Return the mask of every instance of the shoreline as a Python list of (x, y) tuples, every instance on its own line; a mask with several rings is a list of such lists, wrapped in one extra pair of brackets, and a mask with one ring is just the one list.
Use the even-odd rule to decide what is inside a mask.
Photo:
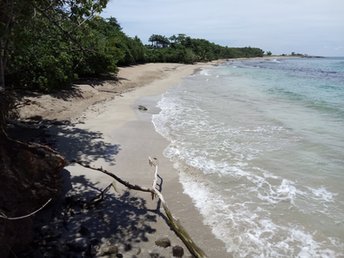
[[(151, 79), (142, 80), (140, 73), (144, 76), (147, 72), (146, 65), (122, 70), (128, 72), (126, 79), (122, 77), (124, 82), (137, 83), (134, 90), (116, 95), (114, 99), (101, 102), (91, 106), (81, 115), (75, 117), (75, 124), (59, 125), (55, 128), (49, 127), (50, 132), (57, 137), (57, 148), (70, 159), (80, 159), (96, 167), (102, 167), (133, 184), (150, 187), (152, 183), (154, 171), (148, 164), (148, 157), (157, 157), (159, 161), (159, 173), (162, 177), (161, 190), (172, 212), (187, 230), (197, 245), (201, 247), (209, 257), (231, 257), (230, 249), (226, 249), (225, 243), (216, 239), (215, 235), (222, 239), (220, 222), (227, 219), (213, 218), (213, 213), (217, 208), (209, 208), (208, 204), (203, 206), (208, 208), (205, 212), (197, 197), (200, 192), (189, 193), (194, 187), (192, 183), (202, 182), (208, 186), (208, 182), (197, 177), (190, 181), (185, 179), (183, 169), (178, 169), (179, 165), (164, 157), (163, 152), (168, 146), (170, 142), (155, 131), (155, 126), (152, 122), (152, 115), (159, 114), (160, 110), (157, 106), (157, 102), (161, 99), (161, 95), (186, 77), (208, 68), (210, 64), (200, 64), (195, 66), (164, 64), (155, 64), (149, 68), (158, 69)], [(97, 234), (91, 236), (102, 240), (100, 249), (115, 245), (125, 257), (148, 257), (154, 254), (170, 257), (172, 253), (172, 247), (164, 249), (156, 246), (155, 241), (166, 236), (173, 246), (178, 245), (183, 247), (187, 258), (189, 254), (185, 247), (165, 223), (163, 214), (158, 204), (150, 199), (150, 195), (127, 190), (117, 183), (114, 191), (107, 192), (106, 197), (112, 200), (102, 200), (103, 208), (95, 213), (100, 212), (100, 217), (93, 217), (93, 211), (76, 219), (88, 222), (80, 225)], [(67, 176), (67, 184), (70, 190), (75, 189), (74, 194), (81, 196), (89, 192), (97, 193), (108, 186), (112, 179), (99, 173), (75, 164), (68, 166), (64, 172)], [(111, 243), (103, 243), (103, 238), (113, 237), (106, 224), (110, 217), (111, 224), (118, 220), (119, 225), (110, 228), (111, 231), (119, 232), (120, 237), (116, 237)], [(75, 238), (79, 240), (81, 229), (79, 224), (73, 234), (67, 234), (63, 240), (67, 243)], [(241, 237), (242, 233), (240, 229), (233, 235)], [(130, 73), (134, 73), (136, 79), (130, 79)], [(234, 228), (228, 227), (226, 232), (231, 232)], [(230, 242), (226, 241), (227, 248), (231, 248)], [(218, 200), (219, 194), (210, 199)], [(187, 167), (188, 174), (194, 171)], [(188, 192), (193, 199), (183, 193)], [(98, 225), (93, 228), (92, 223)], [(212, 235), (210, 226), (214, 230)]]
[[(191, 198), (183, 193), (183, 188), (179, 180), (179, 176), (177, 170), (173, 168), (173, 163), (164, 157), (163, 152), (169, 143), (166, 139), (156, 132), (152, 120), (152, 115), (159, 112), (156, 105), (161, 96), (168, 88), (176, 85), (184, 78), (194, 73), (198, 69), (209, 66), (205, 64), (193, 66), (182, 66), (174, 71), (166, 78), (156, 80), (130, 92), (124, 93), (120, 99), (107, 102), (99, 109), (103, 110), (101, 117), (96, 117), (92, 111), (86, 114), (85, 124), (81, 124), (81, 128), (93, 131), (98, 130), (101, 128), (106, 140), (108, 138), (111, 143), (119, 144), (121, 149), (115, 158), (115, 164), (104, 163), (97, 161), (95, 163), (97, 167), (103, 167), (131, 183), (149, 187), (152, 183), (153, 177), (153, 170), (148, 164), (148, 156), (155, 157), (159, 160), (159, 175), (163, 178), (162, 192), (172, 212), (180, 221), (190, 234), (196, 244), (202, 248), (209, 257), (226, 257), (229, 255), (225, 250), (225, 245), (211, 233), (211, 229), (203, 224), (203, 218), (192, 202)], [(157, 239), (167, 236), (174, 243), (183, 246), (186, 252), (186, 248), (176, 236), (167, 226), (161, 216), (154, 225), (156, 232), (154, 235), (148, 236), (149, 241), (146, 243), (140, 243), (141, 249), (148, 251), (154, 247), (154, 243)], [(148, 207), (154, 210), (155, 202), (150, 200), (150, 195), (139, 193), (131, 193), (135, 196), (145, 199)], [(139, 105), (146, 107), (148, 111), (141, 111), (137, 109)]]
[[(153, 181), (153, 170), (148, 164), (148, 156), (157, 157), (159, 161), (159, 174), (162, 178), (162, 192), (171, 210), (190, 234), (195, 243), (202, 248), (209, 257), (228, 257), (224, 243), (214, 237), (209, 227), (204, 225), (202, 216), (193, 204), (191, 198), (183, 193), (183, 188), (179, 180), (178, 172), (173, 167), (172, 162), (163, 156), (164, 149), (168, 146), (169, 142), (156, 132), (152, 120), (152, 115), (159, 112), (156, 103), (167, 89), (176, 85), (184, 78), (205, 67), (215, 65), (220, 62), (215, 62), (192, 65), (172, 64), (148, 64), (120, 69), (119, 76), (122, 90), (108, 92), (112, 85), (105, 85), (97, 87), (81, 86), (81, 96), (66, 98), (67, 102), (62, 105), (62, 110), (55, 110), (50, 113), (43, 109), (40, 115), (39, 108), (25, 107), (21, 111), (22, 118), (28, 118), (33, 114), (38, 114), (48, 120), (71, 120), (73, 125), (59, 125), (48, 129), (49, 133), (56, 138), (55, 148), (64, 155), (68, 160), (77, 159), (88, 163), (93, 166), (104, 168), (132, 184), (136, 184), (146, 187), (150, 187)], [(111, 194), (121, 200), (125, 195), (127, 200), (136, 200), (141, 202), (139, 213), (144, 211), (146, 216), (154, 219), (147, 222), (141, 217), (128, 212), (138, 207), (127, 207), (130, 203), (120, 203), (118, 208), (125, 214), (129, 213), (137, 218), (122, 221), (116, 230), (127, 236), (114, 242), (125, 257), (132, 255), (139, 257), (146, 257), (155, 252), (168, 257), (173, 255), (171, 248), (164, 249), (155, 245), (155, 241), (167, 236), (173, 244), (183, 246), (186, 256), (190, 254), (180, 240), (167, 225), (156, 201), (152, 201), (149, 194), (127, 190), (117, 183), (115, 191), (111, 190)], [(65, 185), (68, 189), (67, 193), (81, 194), (90, 191), (90, 186), (99, 190), (106, 188), (111, 181), (110, 177), (75, 164), (65, 167)], [(30, 100), (42, 102), (41, 106), (48, 104), (59, 107), (61, 100), (52, 96), (40, 96), (38, 100), (34, 98)], [(94, 222), (90, 222), (90, 214), (76, 218), (80, 221), (88, 221), (85, 226), (91, 230)], [(71, 241), (80, 235), (66, 232), (63, 236), (63, 241)], [(132, 223), (145, 224), (143, 228), (135, 227), (132, 233), (125, 225)], [(139, 105), (145, 106), (149, 110), (145, 111), (137, 110)], [(140, 233), (140, 238), (128, 236), (137, 236), (137, 229)], [(114, 212), (108, 208), (104, 213)], [(107, 241), (101, 245), (110, 246)], [(127, 244), (131, 246), (130, 250), (126, 250)], [(80, 180), (87, 185), (82, 185)]]

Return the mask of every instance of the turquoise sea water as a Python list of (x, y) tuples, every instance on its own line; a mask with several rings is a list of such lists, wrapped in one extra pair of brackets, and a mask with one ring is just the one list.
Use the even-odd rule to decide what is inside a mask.
[(344, 257), (344, 72), (344, 58), (324, 58), (322, 59), (264, 59), (230, 61), (222, 65), (200, 71), (184, 80), (180, 85), (169, 90), (158, 103), (161, 112), (153, 117), (153, 122), (157, 131), (171, 142), (164, 153), (171, 160), (178, 171), (186, 194), (190, 195), (204, 219), (204, 223), (210, 225), (215, 236), (224, 242), (228, 252), (235, 257)]

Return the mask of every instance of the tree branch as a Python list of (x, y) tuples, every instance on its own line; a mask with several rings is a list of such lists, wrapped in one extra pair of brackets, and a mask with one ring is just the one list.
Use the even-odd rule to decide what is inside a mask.
[(109, 172), (102, 168), (95, 168), (81, 162), (77, 161), (71, 161), (78, 164), (86, 168), (101, 172), (113, 178), (117, 181), (125, 186), (130, 189), (145, 192), (150, 192), (152, 195), (152, 197), (157, 196), (160, 200), (167, 217), (167, 222), (171, 228), (182, 241), (194, 257), (205, 258), (207, 257), (203, 250), (197, 246), (190, 236), (186, 230), (180, 223), (172, 214), (172, 213), (168, 207), (166, 202), (161, 192), (157, 190), (158, 172), (158, 162), (156, 158), (149, 158), (149, 164), (155, 168), (154, 178), (152, 186), (152, 189), (139, 186), (140, 185), (133, 185), (110, 172)]
[(151, 189), (142, 187), (137, 185), (133, 185), (126, 181), (125, 181), (119, 177), (114, 174), (107, 171), (102, 168), (97, 168), (91, 167), (91, 166), (78, 161), (71, 161), (72, 163), (76, 163), (86, 168), (101, 172), (113, 178), (120, 183), (130, 189), (139, 191), (146, 192), (154, 193)]

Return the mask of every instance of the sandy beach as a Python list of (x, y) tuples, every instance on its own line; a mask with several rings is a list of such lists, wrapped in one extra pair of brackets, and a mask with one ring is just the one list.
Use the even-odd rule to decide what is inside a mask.
[[(167, 89), (176, 85), (186, 76), (190, 75), (196, 70), (212, 64), (193, 65), (171, 64), (147, 64), (119, 69), (118, 82), (103, 82), (99, 85), (77, 85), (72, 94), (61, 96), (46, 95), (30, 97), (31, 104), (23, 107), (20, 112), (22, 118), (28, 118), (34, 115), (53, 122), (53, 126), (48, 126), (48, 130), (55, 142), (55, 148), (69, 160), (76, 159), (95, 167), (102, 167), (131, 183), (151, 188), (155, 169), (148, 165), (148, 157), (156, 157), (159, 162), (159, 174), (162, 178), (161, 190), (171, 210), (190, 234), (198, 246), (202, 248), (209, 257), (228, 257), (224, 244), (213, 236), (209, 227), (203, 225), (201, 216), (193, 205), (192, 200), (183, 193), (183, 188), (179, 182), (178, 175), (171, 162), (164, 157), (162, 153), (169, 143), (155, 131), (151, 119), (151, 115), (159, 112), (156, 103)], [(115, 245), (124, 257), (154, 257), (154, 252), (166, 257), (172, 257), (172, 247), (164, 248), (156, 246), (155, 241), (163, 237), (169, 237), (172, 246), (178, 245), (183, 246), (186, 258), (190, 254), (183, 244), (165, 222), (163, 212), (157, 204), (156, 200), (151, 201), (151, 194), (129, 191), (118, 183), (114, 183), (116, 187), (107, 193), (107, 197), (97, 209), (73, 214), (67, 221), (69, 232), (64, 232), (60, 238), (73, 243), (77, 238), (79, 242), (98, 237), (97, 249), (93, 252), (98, 256), (105, 256), (104, 248)], [(94, 195), (114, 181), (110, 177), (99, 172), (87, 169), (77, 164), (71, 164), (64, 169), (64, 187), (66, 196)], [(91, 234), (86, 237), (79, 233), (81, 227), (86, 228)], [(148, 110), (139, 110), (139, 105), (144, 106)], [(57, 122), (66, 120), (72, 122)]]

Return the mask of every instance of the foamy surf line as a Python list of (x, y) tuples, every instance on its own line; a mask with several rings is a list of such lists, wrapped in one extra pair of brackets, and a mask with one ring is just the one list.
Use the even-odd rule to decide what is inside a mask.
[[(315, 232), (309, 232), (304, 228), (296, 224), (290, 224), (286, 226), (279, 225), (269, 218), (269, 210), (264, 208), (274, 204), (286, 202), (290, 204), (288, 209), (292, 209), (297, 208), (294, 203), (295, 195), (300, 195), (311, 198), (319, 199), (323, 202), (333, 202), (333, 195), (324, 188), (316, 189), (312, 189), (307, 193), (296, 189), (294, 183), (286, 180), (281, 179), (281, 184), (275, 187), (269, 185), (269, 188), (273, 188), (269, 195), (261, 196), (257, 185), (247, 190), (252, 193), (256, 192), (257, 196), (263, 203), (253, 211), (251, 206), (252, 202), (243, 192), (239, 187), (233, 191), (243, 194), (233, 195), (229, 198), (223, 195), (223, 192), (218, 190), (219, 186), (214, 184), (207, 179), (208, 173), (205, 172), (210, 166), (202, 167), (200, 163), (197, 169), (180, 161), (181, 159), (171, 155), (171, 151), (168, 147), (165, 151), (165, 155), (173, 160), (176, 168), (179, 172), (181, 182), (185, 193), (189, 195), (194, 201), (195, 205), (203, 216), (205, 224), (211, 227), (215, 236), (226, 244), (227, 252), (239, 257), (262, 255), (265, 257), (285, 257), (289, 256), (298, 257), (336, 257), (336, 252), (330, 249), (324, 248), (324, 244), (314, 239)], [(263, 177), (251, 177), (240, 170), (240, 177), (248, 177), (248, 179), (259, 184), (268, 184)], [(336, 239), (329, 239), (330, 243), (335, 243)], [(266, 176), (276, 179), (274, 176), (268, 175)], [(231, 189), (223, 189), (223, 191), (228, 191)]]
[[(262, 168), (251, 163), (264, 154), (304, 144), (304, 140), (281, 123), (274, 125), (268, 120), (262, 120), (257, 116), (259, 124), (251, 126), (244, 125), (234, 128), (225, 123), (216, 121), (220, 116), (206, 109), (213, 106), (214, 92), (225, 82), (226, 71), (220, 66), (222, 70), (206, 69), (184, 80), (184, 84), (167, 92), (158, 103), (161, 112), (153, 117), (153, 123), (157, 132), (170, 141), (169, 147), (165, 149), (164, 155), (174, 162), (186, 194), (190, 196), (204, 218), (204, 223), (212, 227), (214, 235), (225, 243), (229, 253), (236, 257), (250, 256), (277, 257), (335, 257), (343, 255), (344, 246), (338, 225), (343, 225), (342, 206), (340, 195), (322, 184), (304, 185), (287, 174), (276, 174), (274, 170)], [(321, 225), (314, 226), (319, 220), (325, 219), (335, 222), (327, 228)], [(207, 83), (206, 92), (202, 91), (201, 83)], [(228, 98), (229, 94), (226, 88), (226, 94), (220, 93)], [(217, 139), (218, 134), (222, 136), (222, 140)], [(221, 104), (221, 99), (216, 102)], [(235, 112), (242, 111), (238, 108)]]
[[(257, 208), (253, 213), (250, 207), (250, 201), (230, 203), (226, 200), (206, 183), (199, 183), (199, 181), (180, 169), (180, 180), (184, 187), (185, 193), (191, 196), (195, 202), (196, 207), (199, 209), (204, 218), (204, 223), (212, 227), (214, 235), (226, 244), (227, 252), (237, 257), (254, 257), (254, 256), (267, 257), (336, 257), (336, 252), (327, 248), (323, 248), (322, 244), (317, 241), (313, 238), (313, 233), (308, 232), (303, 228), (298, 225), (288, 225), (288, 227), (278, 225), (269, 218), (267, 211), (262, 208)], [(331, 241), (336, 241), (332, 238)]]

